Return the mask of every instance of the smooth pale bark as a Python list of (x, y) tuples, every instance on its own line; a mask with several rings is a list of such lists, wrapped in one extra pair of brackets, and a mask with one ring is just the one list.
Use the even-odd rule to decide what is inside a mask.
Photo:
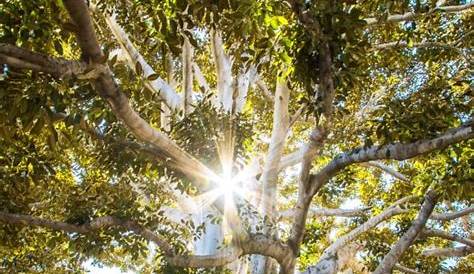
[(446, 213), (433, 213), (430, 219), (443, 221), (448, 221), (456, 219), (466, 215), (474, 212), (474, 206), (472, 206), (467, 208), (456, 212)]
[(472, 240), (465, 238), (452, 234), (449, 233), (442, 230), (434, 229), (424, 229), (421, 233), (422, 236), (429, 237), (437, 237), (446, 239), (451, 241), (455, 241), (464, 244), (473, 248), (474, 248), (474, 240)]
[(206, 80), (199, 67), (196, 63), (194, 63), (192, 64), (194, 75), (195, 77), (199, 86), (204, 93), (209, 93), (211, 89), (210, 89), (209, 85)]
[(143, 77), (145, 85), (148, 89), (156, 93), (167, 105), (172, 110), (180, 109), (183, 100), (173, 89), (169, 84), (159, 77), (154, 80), (148, 80), (149, 75), (156, 75), (156, 73), (134, 46), (125, 32), (122, 28), (116, 21), (113, 14), (112, 16), (106, 16), (105, 20), (110, 29), (126, 55), (130, 68), (135, 69), (138, 62), (143, 70)]
[(79, 76), (83, 75), (95, 67), (91, 66), (84, 62), (73, 60), (68, 60), (60, 58), (56, 58), (39, 53), (35, 53), (9, 44), (0, 43), (0, 63), (8, 64), (11, 67), (21, 69), (27, 69), (39, 72), (50, 74), (56, 78), (61, 78), (73, 76)]
[(254, 79), (256, 75), (257, 71), (255, 67), (250, 67), (248, 70), (241, 74), (237, 77), (237, 96), (235, 100), (235, 112), (238, 113), (242, 112), (243, 109), (246, 102), (248, 91), (252, 82), (254, 82)]
[(214, 29), (211, 33), (211, 46), (214, 58), (217, 74), (217, 87), (218, 95), (219, 107), (222, 107), (224, 111), (228, 112), (232, 112), (233, 98), (233, 90), (232, 67), (232, 63), (230, 57), (225, 53), (222, 38), (219, 32)]
[(334, 274), (341, 269), (337, 268), (339, 267), (337, 252), (354, 240), (360, 235), (373, 228), (385, 220), (399, 214), (407, 212), (407, 210), (400, 207), (403, 204), (414, 198), (415, 197), (409, 196), (410, 197), (405, 197), (399, 200), (378, 215), (371, 218), (361, 225), (339, 238), (333, 243), (325, 249), (318, 263), (314, 266), (309, 267), (304, 273)]
[(474, 252), (474, 248), (466, 246), (460, 246), (462, 247), (446, 248), (439, 248), (424, 250), (422, 253), (423, 256), (440, 257), (463, 257), (471, 254)]
[(369, 18), (364, 19), (368, 25), (373, 25), (388, 22), (393, 23), (405, 21), (414, 20), (425, 15), (431, 14), (434, 12), (459, 12), (471, 9), (474, 5), (472, 2), (463, 5), (443, 6), (437, 7), (432, 9), (425, 13), (420, 13), (418, 14), (414, 12), (409, 12), (402, 14), (394, 14), (389, 16), (385, 19)]
[(289, 99), (289, 90), (285, 82), (281, 81), (277, 82), (276, 94), (276, 98), (274, 106), (273, 123), (272, 134), (268, 151), (266, 157), (262, 175), (260, 181), (263, 186), (262, 209), (264, 215), (271, 217), (275, 210), (276, 186), (278, 175), (279, 165), (283, 150), (287, 133), (287, 130), (289, 122), (288, 105)]
[(191, 112), (193, 108), (192, 103), (193, 105), (193, 72), (192, 63), (193, 49), (190, 43), (188, 38), (184, 38), (183, 50), (182, 55), (183, 77), (183, 89), (184, 93), (183, 98), (183, 105), (184, 113), (187, 114)]
[[(165, 69), (166, 71), (167, 83), (174, 89), (176, 89), (177, 85), (177, 83), (174, 76), (174, 70), (173, 61), (172, 57), (171, 52), (167, 51), (165, 55), (164, 62)], [(171, 110), (166, 103), (167, 102), (163, 102), (161, 103), (161, 107), (160, 120), (161, 128), (167, 132), (171, 131), (171, 120), (172, 112)]]
[[(266, 157), (264, 166), (260, 180), (260, 182), (263, 188), (261, 206), (262, 213), (269, 223), (264, 227), (264, 233), (271, 234), (275, 231), (271, 227), (275, 221), (277, 192), (277, 187), (279, 164), (281, 158), (285, 143), (289, 121), (288, 105), (289, 99), (289, 90), (285, 81), (283, 80), (278, 80), (276, 87), (273, 120), (272, 134), (268, 151)], [(263, 258), (257, 258), (253, 265), (254, 273), (264, 273), (265, 265), (266, 260)]]
[(395, 265), (401, 258), (403, 254), (410, 246), (424, 227), (436, 204), (437, 198), (438, 196), (435, 191), (429, 190), (426, 194), (422, 205), (418, 215), (408, 230), (404, 234), (401, 238), (391, 249), (373, 273), (374, 274), (381, 274), (390, 273)]

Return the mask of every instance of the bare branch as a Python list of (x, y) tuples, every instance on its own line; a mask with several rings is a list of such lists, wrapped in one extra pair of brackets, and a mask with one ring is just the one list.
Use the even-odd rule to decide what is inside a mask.
[(414, 12), (409, 12), (402, 14), (396, 14), (388, 16), (385, 20), (381, 21), (376, 18), (368, 18), (364, 19), (368, 25), (373, 25), (386, 22), (394, 23), (399, 22), (405, 21), (414, 20), (425, 15), (431, 14), (434, 12), (449, 12), (447, 13), (456, 12), (460, 12), (471, 9), (474, 5), (472, 2), (463, 5), (447, 6), (443, 6), (432, 9), (425, 13), (418, 14)]
[(362, 166), (379, 168), (380, 169), (390, 175), (399, 180), (410, 184), (411, 185), (410, 181), (406, 176), (390, 167), (378, 161), (375, 161), (371, 162), (361, 163)]
[[(190, 178), (199, 190), (204, 192), (213, 187), (214, 182), (207, 182), (208, 178), (214, 174), (211, 170), (186, 152), (164, 134), (150, 126), (136, 111), (131, 108), (129, 101), (125, 94), (119, 90), (110, 70), (108, 68), (107, 72), (102, 74), (98, 79), (93, 82), (95, 88), (101, 97), (107, 101), (115, 115), (124, 123), (137, 138), (150, 144), (162, 154), (164, 158), (170, 158), (178, 170)], [(81, 31), (77, 32), (77, 38), (81, 47), (84, 56), (91, 57), (92, 61), (100, 63), (102, 54), (96, 38), (86, 3), (84, 1), (64, 0), (65, 7), (70, 14), (72, 19)]]
[(124, 220), (111, 216), (97, 217), (99, 218), (94, 219), (88, 223), (81, 225), (75, 225), (67, 223), (48, 220), (27, 215), (6, 213), (4, 212), (0, 212), (0, 221), (4, 223), (15, 225), (23, 225), (43, 227), (56, 230), (72, 233), (86, 234), (111, 227), (121, 227), (127, 230), (132, 231), (146, 239), (155, 243), (164, 253), (168, 255), (172, 254), (172, 248), (166, 239), (132, 221)]
[(270, 102), (273, 103), (274, 101), (274, 97), (272, 93), (270, 91), (266, 84), (261, 78), (258, 74), (255, 83), (259, 89), (263, 92), (264, 97)]
[(338, 266), (337, 259), (337, 252), (346, 246), (351, 242), (355, 240), (358, 236), (362, 234), (376, 226), (380, 223), (387, 219), (399, 214), (407, 212), (408, 210), (402, 208), (399, 206), (405, 203), (414, 198), (413, 196), (408, 196), (410, 197), (405, 197), (399, 200), (378, 215), (371, 218), (364, 223), (338, 239), (328, 247), (324, 251), (317, 264), (309, 267), (304, 273), (323, 273), (323, 269), (325, 269), (325, 273), (335, 273), (338, 271), (337, 266)]
[(237, 85), (236, 89), (237, 95), (234, 102), (235, 106), (235, 112), (238, 113), (242, 112), (243, 109), (245, 105), (249, 88), (250, 88), (250, 84), (253, 82), (257, 72), (256, 68), (252, 66), (244, 72), (240, 74), (237, 78)]
[(466, 246), (460, 246), (462, 247), (446, 248), (437, 248), (425, 250), (422, 253), (423, 256), (432, 257), (463, 257), (473, 253), (474, 252), (474, 248)]
[[(308, 216), (309, 218), (316, 217), (353, 217), (364, 216), (369, 209), (370, 208), (352, 209), (342, 209), (320, 208), (310, 208), (308, 212)], [(279, 216), (283, 219), (288, 219), (294, 216), (295, 215), (295, 211), (294, 209), (291, 209), (280, 212)]]
[(225, 111), (230, 112), (232, 109), (233, 102), (232, 73), (232, 62), (229, 56), (225, 53), (222, 38), (219, 32), (214, 29), (211, 33), (211, 40), (212, 50), (216, 67), (217, 73), (217, 83), (218, 97), (220, 105)]
[(182, 105), (182, 99), (173, 89), (169, 84), (159, 77), (153, 80), (148, 80), (149, 75), (156, 75), (156, 73), (134, 46), (125, 32), (122, 28), (116, 21), (114, 15), (110, 16), (106, 16), (105, 19), (108, 25), (127, 57), (128, 64), (132, 69), (136, 69), (136, 64), (139, 63), (143, 71), (143, 75), (138, 76), (143, 76), (144, 82), (146, 87), (160, 96), (171, 110), (179, 109)]
[(193, 63), (192, 66), (193, 66), (194, 76), (195, 76), (199, 86), (205, 93), (209, 93), (211, 89), (210, 88), (206, 80), (199, 67), (196, 63)]
[(449, 213), (433, 213), (430, 219), (443, 221), (448, 221), (456, 219), (471, 213), (474, 212), (474, 206), (470, 206), (472, 207), (469, 207), (460, 211)]
[(418, 215), (408, 230), (395, 245), (391, 248), (390, 252), (386, 255), (382, 261), (373, 273), (375, 274), (390, 273), (394, 266), (399, 260), (402, 255), (408, 248), (411, 245), (425, 225), (427, 221), (433, 210), (437, 200), (437, 195), (435, 191), (429, 190), (426, 194), (422, 206)]
[(85, 62), (70, 60), (66, 60), (61, 58), (55, 58), (43, 54), (37, 53), (8, 44), (0, 43), (0, 62), (5, 63), (12, 67), (20, 69), (27, 69), (39, 72), (50, 74), (56, 78), (82, 75), (89, 70), (92, 70), (92, 67), (87, 65)]
[(424, 229), (421, 233), (422, 236), (431, 237), (437, 237), (446, 239), (451, 241), (455, 241), (461, 243), (462, 243), (471, 247), (474, 248), (474, 241), (469, 239), (458, 236), (441, 230), (435, 229)]
[(186, 115), (192, 111), (193, 95), (193, 74), (192, 63), (193, 49), (187, 37), (185, 37), (183, 47), (182, 57), (183, 71), (183, 88), (184, 92), (183, 101), (183, 108)]
[(265, 215), (269, 215), (274, 212), (275, 206), (274, 200), (276, 197), (276, 184), (278, 176), (278, 165), (280, 161), (285, 142), (289, 120), (288, 108), (289, 90), (285, 82), (281, 81), (277, 82), (276, 94), (276, 98), (274, 106), (273, 123), (272, 135), (268, 152), (265, 160), (265, 164), (263, 170), (260, 180), (263, 186), (263, 212)]
[(423, 273), (407, 267), (400, 264), (395, 264), (394, 269), (398, 270), (405, 273), (412, 274), (423, 274)]
[(466, 140), (470, 139), (474, 137), (473, 126), (473, 120), (457, 128), (452, 129), (437, 137), (432, 139), (421, 140), (416, 142), (407, 144), (397, 143), (380, 146), (375, 146), (368, 148), (359, 148), (346, 153), (343, 153), (335, 157), (332, 161), (316, 174), (312, 175), (312, 183), (314, 186), (310, 194), (315, 195), (315, 190), (322, 183), (326, 182), (339, 171), (352, 164), (384, 159), (389, 159), (404, 160), (436, 150), (444, 149), (450, 145)]

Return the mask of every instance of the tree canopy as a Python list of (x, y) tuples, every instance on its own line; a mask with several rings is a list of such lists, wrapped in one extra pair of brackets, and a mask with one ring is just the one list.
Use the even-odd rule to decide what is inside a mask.
[(139, 273), (392, 273), (474, 273), (473, 204), (473, 99), (474, 2), (468, 1), (249, 0), (9, 0), (0, 2), (0, 270), (10, 273), (83, 273), (86, 260)]

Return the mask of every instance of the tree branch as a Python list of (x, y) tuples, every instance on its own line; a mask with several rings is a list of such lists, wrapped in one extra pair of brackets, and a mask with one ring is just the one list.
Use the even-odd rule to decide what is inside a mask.
[(183, 101), (183, 107), (185, 114), (191, 113), (193, 106), (192, 108), (193, 98), (193, 70), (192, 65), (193, 49), (187, 37), (185, 37), (184, 40), (182, 56), (183, 76), (183, 88), (184, 92)]
[(368, 148), (358, 148), (346, 153), (343, 153), (337, 156), (327, 165), (316, 174), (315, 173), (312, 177), (313, 190), (311, 190), (311, 195), (316, 194), (315, 190), (319, 185), (326, 182), (339, 171), (352, 164), (366, 162), (376, 160), (388, 159), (403, 160), (407, 159), (436, 150), (444, 149), (450, 145), (466, 140), (470, 139), (474, 137), (473, 126), (474, 121), (469, 121), (469, 122), (457, 128), (448, 131), (432, 139), (427, 139), (407, 144), (397, 143), (379, 146), (375, 146)]
[(462, 247), (446, 248), (439, 248), (424, 250), (422, 253), (423, 256), (432, 257), (463, 257), (473, 253), (474, 252), (474, 248), (473, 248), (466, 246), (460, 246)]
[(435, 191), (429, 190), (426, 194), (422, 206), (418, 215), (408, 230), (395, 245), (391, 248), (390, 252), (386, 255), (382, 261), (373, 273), (375, 274), (390, 273), (395, 265), (403, 254), (413, 242), (416, 238), (425, 225), (435, 206), (438, 196)]
[[(212, 171), (196, 159), (183, 150), (175, 143), (164, 134), (150, 126), (136, 111), (131, 108), (129, 101), (125, 94), (120, 91), (110, 71), (107, 66), (107, 71), (100, 76), (93, 84), (99, 95), (109, 103), (113, 112), (130, 130), (137, 138), (150, 144), (162, 154), (164, 158), (169, 158), (174, 162), (177, 169), (191, 179), (195, 185), (201, 192), (205, 192), (215, 187), (215, 182), (208, 181), (209, 177), (215, 175)], [(79, 30), (77, 34), (77, 38), (81, 47), (84, 56), (92, 56), (92, 62), (100, 62), (101, 52), (93, 29), (91, 20), (86, 3), (84, 1), (64, 0), (65, 6)]]
[(126, 55), (129, 67), (135, 69), (138, 62), (143, 71), (143, 75), (138, 75), (143, 78), (146, 87), (157, 94), (162, 98), (169, 108), (173, 110), (180, 109), (183, 100), (173, 89), (169, 84), (159, 77), (153, 80), (148, 80), (149, 75), (156, 75), (156, 73), (150, 65), (145, 60), (130, 40), (128, 36), (122, 28), (116, 21), (114, 15), (110, 16), (105, 16), (105, 20), (110, 29)]
[(51, 75), (56, 78), (61, 78), (66, 77), (83, 75), (88, 70), (92, 68), (85, 63), (85, 62), (55, 58), (43, 54), (37, 53), (8, 44), (0, 43), (0, 63), (5, 63), (12, 67), (20, 69), (29, 69), (38, 72), (43, 72)]
[(418, 14), (414, 12), (409, 12), (402, 14), (396, 14), (388, 16), (385, 20), (382, 21), (376, 18), (368, 18), (364, 19), (370, 27), (372, 25), (388, 22), (393, 23), (405, 21), (414, 20), (422, 16), (431, 14), (435, 12), (448, 12), (446, 13), (459, 12), (468, 10), (474, 6), (473, 2), (462, 5), (448, 6), (443, 6), (432, 9), (425, 13), (420, 13)]
[(175, 254), (173, 248), (167, 239), (140, 225), (133, 221), (125, 220), (112, 216), (105, 216), (96, 218), (85, 224), (79, 225), (49, 220), (28, 215), (7, 213), (0, 211), (0, 222), (12, 225), (23, 225), (41, 227), (71, 233), (88, 234), (112, 227), (119, 227), (127, 231), (131, 231), (147, 240), (156, 244), (166, 257), (166, 260), (171, 264), (177, 266), (198, 268), (223, 266), (238, 259), (240, 255), (251, 254), (259, 254), (272, 257), (280, 261), (286, 260), (287, 252), (288, 247), (278, 242), (269, 239), (262, 235), (250, 235), (245, 242), (242, 243), (242, 248), (238, 247), (232, 247), (226, 248), (212, 255), (201, 256), (191, 255), (181, 255)]
[(421, 272), (419, 272), (413, 269), (407, 267), (400, 264), (395, 264), (394, 269), (398, 270), (405, 273), (412, 274), (424, 274)]
[[(364, 216), (369, 209), (370, 208), (351, 209), (347, 209), (317, 208), (310, 208), (308, 212), (308, 218), (317, 217), (353, 217)], [(288, 219), (294, 217), (295, 213), (296, 213), (294, 209), (291, 209), (280, 212), (279, 216), (283, 219)]]
[(217, 85), (219, 104), (225, 111), (230, 112), (232, 109), (233, 102), (232, 73), (232, 62), (229, 56), (228, 57), (224, 50), (222, 38), (220, 34), (216, 29), (211, 32), (211, 46), (213, 54), (217, 72)]
[(461, 243), (462, 243), (471, 247), (474, 248), (474, 241), (469, 239), (458, 236), (441, 230), (435, 229), (424, 229), (420, 234), (422, 235), (420, 236), (431, 237), (437, 237), (446, 239), (451, 241), (455, 241)]
[(369, 162), (363, 163), (360, 165), (367, 167), (374, 167), (379, 169), (390, 175), (399, 180), (403, 182), (407, 183), (411, 185), (410, 181), (406, 176), (390, 167), (382, 163), (377, 161), (372, 161), (374, 162)]
[(255, 83), (260, 90), (262, 91), (264, 96), (267, 100), (268, 101), (272, 103), (274, 102), (274, 97), (272, 93), (270, 91), (266, 84), (257, 73)]
[(460, 211), (448, 213), (433, 213), (430, 219), (443, 221), (448, 221), (456, 219), (471, 213), (474, 212), (474, 206), (470, 206), (472, 207), (469, 207)]
[(413, 196), (409, 196), (401, 199), (397, 201), (382, 212), (378, 215), (371, 218), (364, 223), (338, 239), (335, 242), (325, 249), (321, 257), (316, 265), (312, 266), (307, 269), (307, 273), (318, 273), (330, 266), (335, 268), (326, 273), (336, 273), (337, 271), (336, 266), (338, 265), (336, 261), (337, 259), (336, 252), (354, 240), (360, 235), (371, 229), (376, 226), (383, 221), (396, 215), (407, 212), (407, 210), (399, 206), (413, 199)]

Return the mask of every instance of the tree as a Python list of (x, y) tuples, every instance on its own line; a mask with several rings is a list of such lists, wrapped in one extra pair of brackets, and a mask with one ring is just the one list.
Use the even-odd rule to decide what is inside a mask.
[[(0, 209), (0, 267), (8, 272), (80, 273), (87, 259), (144, 273), (226, 273), (335, 273), (349, 269), (358, 273), (389, 273), (393, 270), (409, 273), (453, 271), (471, 274), (474, 244), (472, 237), (473, 149), (472, 90), (472, 1), (252, 1), (136, 0), (106, 1), (63, 0), (13, 0), (0, 3), (0, 61), (3, 71), (0, 88)], [(445, 257), (457, 257), (447, 264)]]

